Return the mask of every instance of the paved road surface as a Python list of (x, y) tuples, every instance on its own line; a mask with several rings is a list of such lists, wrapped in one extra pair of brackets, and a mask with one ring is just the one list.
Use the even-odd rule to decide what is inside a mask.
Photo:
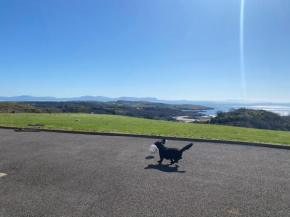
[[(157, 156), (153, 158), (148, 157), (148, 147), (155, 141), (151, 139), (69, 134), (42, 132), (18, 132), (0, 129), (0, 173), (7, 176), (0, 176), (0, 216), (94, 216), (122, 216), (126, 217), (155, 216), (159, 217), (196, 216), (220, 216), (224, 217), (231, 216), (290, 216), (290, 151), (266, 148), (235, 145), (197, 143), (189, 150), (184, 153), (183, 158), (179, 163), (179, 167), (165, 165), (157, 166)], [(182, 141), (168, 141), (167, 146), (180, 148), (189, 143)], [(170, 163), (164, 160), (164, 164)]]

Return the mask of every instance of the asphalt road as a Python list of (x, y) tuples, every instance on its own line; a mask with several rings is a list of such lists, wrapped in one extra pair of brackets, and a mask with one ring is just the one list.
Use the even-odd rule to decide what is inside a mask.
[[(193, 147), (184, 153), (183, 158), (179, 163), (179, 167), (168, 166), (169, 161), (164, 161), (162, 166), (157, 165), (158, 156), (149, 157), (148, 148), (155, 141), (152, 139), (56, 133), (43, 132), (17, 132), (0, 129), (0, 173), (7, 176), (0, 176), (0, 216), (82, 216), (122, 216), (126, 217), (155, 216), (160, 217), (197, 216), (225, 216), (290, 216), (290, 151), (268, 148), (223, 144), (195, 143)], [(180, 148), (189, 143), (182, 141), (168, 141), (167, 146)]]

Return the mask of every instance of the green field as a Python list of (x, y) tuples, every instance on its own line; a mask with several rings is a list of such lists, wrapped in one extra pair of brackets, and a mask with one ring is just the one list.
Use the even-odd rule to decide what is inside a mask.
[(82, 131), (107, 132), (151, 135), (180, 137), (199, 138), (214, 139), (223, 140), (242, 141), (277, 144), (286, 144), (290, 145), (290, 132), (282, 131), (264, 130), (236, 127), (224, 126), (218, 125), (200, 124), (184, 123), (165, 121), (161, 121), (113, 115), (80, 114), (21, 114), (0, 114), (0, 126), (21, 127), (28, 127), (28, 124), (44, 124), (44, 129), (58, 129)]

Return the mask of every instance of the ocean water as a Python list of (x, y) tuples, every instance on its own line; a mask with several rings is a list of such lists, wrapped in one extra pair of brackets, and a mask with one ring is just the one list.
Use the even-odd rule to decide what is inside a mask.
[(212, 110), (208, 110), (200, 111), (202, 113), (209, 116), (216, 116), (217, 111), (229, 112), (232, 108), (233, 109), (245, 108), (259, 110), (264, 110), (272, 112), (278, 114), (282, 116), (286, 116), (290, 115), (290, 104), (282, 103), (220, 103), (214, 102), (212, 103), (208, 102), (201, 104), (202, 102), (198, 104), (213, 108)]

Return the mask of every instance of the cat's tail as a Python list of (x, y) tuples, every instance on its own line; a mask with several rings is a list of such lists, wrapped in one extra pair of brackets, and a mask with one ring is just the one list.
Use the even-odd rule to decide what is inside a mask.
[(193, 146), (193, 143), (191, 143), (187, 145), (180, 150), (181, 152), (185, 152), (183, 151), (187, 150)]

